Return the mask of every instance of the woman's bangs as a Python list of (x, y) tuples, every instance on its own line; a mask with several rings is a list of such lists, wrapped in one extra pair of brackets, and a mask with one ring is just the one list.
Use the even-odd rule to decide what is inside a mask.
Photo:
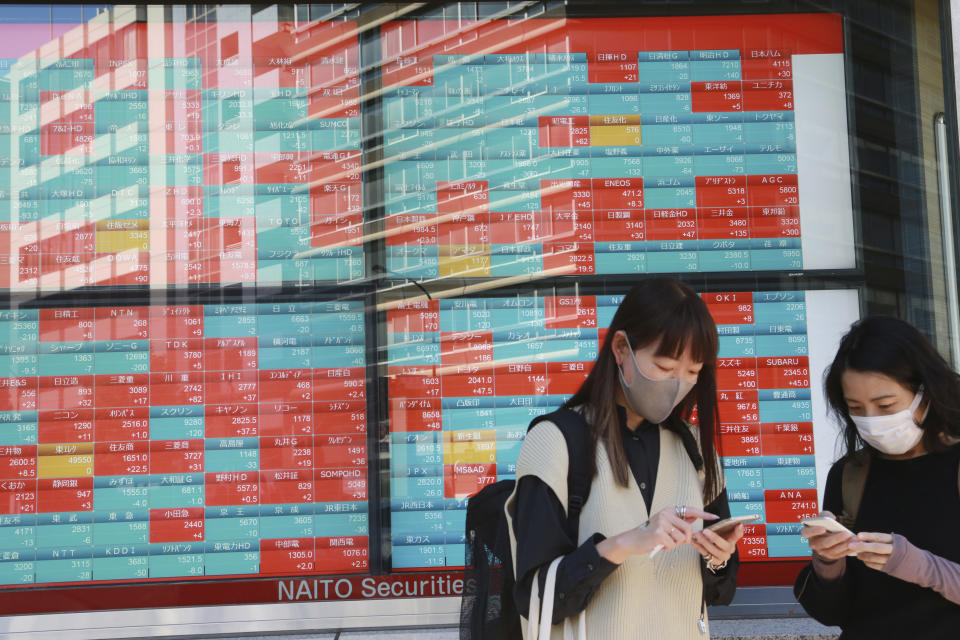
[(717, 356), (718, 341), (715, 325), (705, 308), (701, 309), (697, 308), (697, 303), (704, 304), (698, 299), (694, 301), (687, 301), (675, 308), (674, 312), (663, 318), (665, 321), (656, 355), (679, 358), (689, 346), (692, 359), (697, 362), (708, 363), (713, 362)]

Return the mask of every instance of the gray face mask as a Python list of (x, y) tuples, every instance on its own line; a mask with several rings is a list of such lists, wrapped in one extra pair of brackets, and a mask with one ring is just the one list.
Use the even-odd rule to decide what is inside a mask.
[(623, 375), (622, 367), (618, 370), (620, 383), (627, 403), (632, 410), (650, 423), (658, 424), (664, 421), (693, 387), (695, 383), (674, 378), (658, 380), (652, 379), (644, 375), (640, 368), (628, 339), (626, 339), (634, 372), (632, 385), (628, 385)]

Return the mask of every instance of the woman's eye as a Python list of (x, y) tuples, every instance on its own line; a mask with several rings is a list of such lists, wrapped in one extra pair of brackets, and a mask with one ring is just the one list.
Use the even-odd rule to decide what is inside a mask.
[(879, 406), (880, 409), (885, 411), (893, 409), (895, 405), (891, 404), (887, 405), (883, 405)]

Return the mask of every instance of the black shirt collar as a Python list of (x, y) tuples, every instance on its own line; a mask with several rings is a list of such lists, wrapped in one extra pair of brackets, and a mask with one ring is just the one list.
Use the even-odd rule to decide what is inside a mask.
[(616, 407), (618, 419), (622, 431), (627, 434), (639, 434), (659, 427), (659, 425), (650, 422), (646, 420), (640, 423), (635, 431), (631, 431), (627, 426), (626, 421), (626, 408), (618, 404)]

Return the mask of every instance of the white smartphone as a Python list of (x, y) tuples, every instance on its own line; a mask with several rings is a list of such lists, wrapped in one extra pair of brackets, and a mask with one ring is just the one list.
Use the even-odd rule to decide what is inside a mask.
[[(832, 533), (846, 533), (851, 536), (855, 536), (855, 534), (838, 521), (832, 518), (821, 516), (822, 517), (809, 518), (802, 521), (802, 524), (806, 526), (814, 526), (821, 527)], [(856, 556), (858, 552), (852, 551), (847, 554), (849, 556)]]
[(802, 521), (802, 524), (808, 526), (816, 526), (821, 527), (832, 533), (837, 533), (844, 532), (854, 536), (855, 534), (838, 521), (832, 518), (821, 516), (822, 517), (809, 518)]
[(750, 515), (735, 516), (714, 522), (708, 525), (706, 528), (717, 533), (725, 533), (739, 524), (753, 522), (761, 519), (761, 514), (748, 514)]

